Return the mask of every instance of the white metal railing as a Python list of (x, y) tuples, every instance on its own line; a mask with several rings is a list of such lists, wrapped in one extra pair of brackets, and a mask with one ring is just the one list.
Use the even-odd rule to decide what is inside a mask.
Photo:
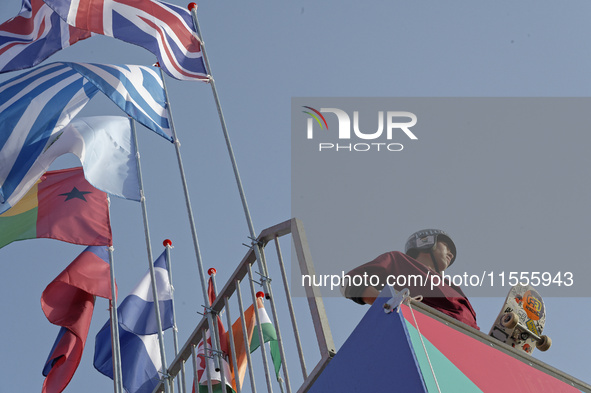
[[(266, 274), (252, 271), (256, 260), (255, 250), (251, 247), (217, 296), (209, 311), (215, 315), (225, 314), (226, 328), (229, 332), (230, 344), (230, 354), (223, 355), (229, 363), (236, 364), (236, 354), (232, 331), (232, 322), (245, 313), (243, 287), (247, 287), (250, 294), (247, 304), (256, 304), (255, 284), (267, 283), (268, 291), (267, 297), (270, 308), (270, 316), (276, 330), (282, 364), (282, 377), (273, 379), (269, 367), (266, 346), (262, 343), (257, 351), (261, 351), (262, 362), (255, 362), (247, 349), (248, 371), (243, 387), (237, 386), (238, 393), (246, 392), (257, 393), (256, 385), (263, 381), (267, 392), (272, 393), (273, 389), (279, 388), (282, 393), (292, 393), (294, 383), (298, 384), (297, 393), (305, 393), (335, 354), (335, 349), (322, 298), (316, 287), (306, 287), (307, 307), (303, 306), (299, 298), (293, 298), (290, 291), (288, 276), (279, 240), (284, 236), (291, 234), (297, 264), (292, 261), (291, 268), (299, 267), (301, 274), (315, 275), (315, 272), (302, 223), (296, 217), (264, 230), (256, 240)], [(177, 386), (181, 392), (191, 392), (193, 381), (197, 381), (197, 356), (196, 349), (200, 341), (204, 341), (205, 333), (208, 328), (208, 319), (204, 316), (180, 350), (177, 356), (170, 364), (161, 381), (153, 392), (165, 392), (165, 383), (170, 383), (169, 387), (172, 393)], [(292, 380), (287, 363), (293, 363), (296, 357), (300, 372)], [(314, 357), (315, 362), (311, 372), (306, 365), (306, 358)], [(313, 329), (300, 329), (296, 313), (300, 316), (300, 324), (312, 325)], [(263, 342), (260, 324), (256, 323), (260, 328), (252, 334), (259, 334), (259, 343)], [(205, 353), (214, 356), (220, 353), (208, 348)], [(182, 370), (188, 369), (189, 380), (184, 380)], [(272, 253), (265, 254), (268, 246), (276, 250)], [(244, 319), (241, 326), (245, 333)], [(276, 294), (272, 289), (280, 289)], [(216, 325), (217, 318), (212, 318)], [(250, 348), (245, 341), (245, 348)]]

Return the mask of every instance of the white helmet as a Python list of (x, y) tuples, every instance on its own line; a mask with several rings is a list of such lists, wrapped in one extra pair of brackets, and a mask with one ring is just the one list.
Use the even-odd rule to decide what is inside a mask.
[(420, 251), (427, 252), (432, 251), (436, 246), (438, 239), (444, 241), (448, 244), (449, 248), (453, 255), (452, 259), (448, 267), (455, 261), (456, 255), (456, 247), (452, 239), (445, 231), (437, 229), (426, 229), (415, 232), (411, 235), (406, 242), (405, 247), (405, 253), (414, 258)]

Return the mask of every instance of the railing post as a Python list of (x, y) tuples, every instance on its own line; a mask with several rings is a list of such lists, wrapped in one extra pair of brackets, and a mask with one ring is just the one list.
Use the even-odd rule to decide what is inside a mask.
[[(333, 357), (336, 352), (332, 335), (326, 315), (324, 304), (319, 289), (313, 286), (307, 286), (305, 289), (320, 350), (322, 358)], [(308, 245), (307, 239), (303, 229), (303, 225), (299, 219), (295, 218), (291, 219), (292, 229), (292, 236), (298, 261), (300, 266), (301, 274), (315, 276), (315, 271)]]

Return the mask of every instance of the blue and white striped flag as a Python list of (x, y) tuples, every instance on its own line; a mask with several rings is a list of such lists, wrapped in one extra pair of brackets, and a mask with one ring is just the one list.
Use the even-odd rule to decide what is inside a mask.
[(55, 12), (41, 0), (23, 0), (21, 10), (17, 16), (0, 25), (0, 73), (29, 68), (38, 64), (56, 52), (90, 36), (90, 32), (70, 26)]
[(170, 126), (166, 106), (166, 100), (163, 83), (158, 69), (154, 67), (131, 65), (118, 65), (75, 63), (66, 63), (92, 83), (125, 112), (142, 124), (172, 142)]
[[(126, 297), (118, 308), (122, 376), (124, 389), (130, 393), (151, 393), (158, 383), (160, 379), (158, 372), (161, 368), (161, 362), (154, 306), (150, 276), (149, 271), (130, 294)], [(163, 330), (173, 326), (172, 290), (168, 276), (166, 261), (166, 251), (154, 262), (157, 290)], [(96, 337), (95, 344), (94, 366), (98, 371), (112, 379), (113, 373), (110, 324), (108, 320)]]
[(95, 117), (76, 118), (62, 130), (51, 136), (47, 149), (41, 153), (20, 182), (14, 191), (6, 201), (0, 204), (0, 214), (15, 205), (47, 170), (55, 159), (67, 153), (72, 153), (79, 157), (83, 167), (85, 179), (95, 187), (112, 195), (127, 199), (139, 201), (140, 197), (136, 155), (132, 139), (129, 119), (121, 116), (99, 116)]
[[(119, 309), (119, 323), (129, 331), (142, 335), (153, 334), (158, 332), (157, 321), (155, 317), (155, 310), (150, 273), (148, 271), (146, 274), (133, 290), (123, 301)], [(167, 329), (173, 326), (172, 291), (168, 274), (166, 258), (166, 252), (165, 250), (154, 263), (154, 269), (159, 307), (161, 318), (162, 328)]]
[[(137, 335), (124, 329), (121, 325), (119, 331), (121, 355), (122, 382), (126, 392), (131, 393), (152, 393), (154, 389), (160, 381), (159, 371), (162, 367), (158, 338), (158, 334), (146, 335)], [(94, 367), (101, 373), (109, 378), (113, 379), (113, 371), (110, 322), (108, 320), (96, 336), (95, 342)]]
[[(168, 140), (172, 141), (166, 109), (165, 97), (161, 77), (154, 67), (126, 65), (121, 66), (77, 63), (52, 63), (27, 72), (0, 85), (0, 123), (4, 129), (0, 136), (0, 203), (5, 204), (20, 185), (38, 158), (54, 140), (53, 136), (68, 124), (72, 119), (100, 89), (124, 111), (133, 118), (143, 124)], [(17, 201), (11, 200), (12, 205)]]
[(83, 76), (65, 64), (53, 63), (24, 73), (0, 85), (0, 122), (2, 129), (0, 136), (0, 202), (6, 202), (16, 189), (37, 158), (45, 149), (51, 137), (67, 125), (70, 121), (88, 102), (99, 91), (94, 85), (86, 81)]

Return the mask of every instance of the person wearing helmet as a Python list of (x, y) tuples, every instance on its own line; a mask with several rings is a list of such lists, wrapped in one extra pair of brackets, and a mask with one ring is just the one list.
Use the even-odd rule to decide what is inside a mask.
[[(387, 252), (347, 273), (352, 279), (349, 285), (344, 287), (345, 296), (359, 304), (372, 304), (378, 296), (381, 290), (388, 282), (392, 283), (397, 291), (408, 288), (412, 297), (421, 295), (423, 303), (479, 330), (476, 320), (476, 314), (460, 287), (454, 285), (450, 282), (445, 282), (432, 288), (428, 277), (440, 274), (455, 262), (457, 253), (456, 247), (451, 237), (444, 231), (437, 229), (425, 229), (413, 233), (405, 243), (405, 253), (395, 251)], [(351, 284), (362, 280), (354, 280), (354, 276), (379, 276), (379, 283), (378, 287), (368, 286), (356, 286)], [(417, 279), (418, 276), (425, 280)]]

